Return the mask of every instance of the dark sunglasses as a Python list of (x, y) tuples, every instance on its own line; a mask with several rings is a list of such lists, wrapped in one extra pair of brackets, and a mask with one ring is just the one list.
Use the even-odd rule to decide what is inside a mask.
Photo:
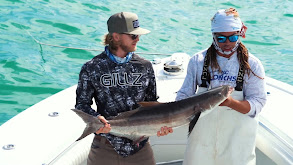
[(218, 36), (216, 37), (218, 42), (221, 43), (225, 43), (228, 38), (230, 42), (236, 42), (238, 40), (239, 36), (240, 35), (233, 35), (231, 36)]
[(132, 40), (133, 40), (137, 39), (140, 35), (129, 34), (123, 33), (121, 34), (125, 34), (131, 36)]

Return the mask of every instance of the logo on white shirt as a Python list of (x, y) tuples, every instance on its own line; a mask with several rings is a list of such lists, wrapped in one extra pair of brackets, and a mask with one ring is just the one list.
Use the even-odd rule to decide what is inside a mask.
[(229, 75), (229, 71), (228, 70), (224, 70), (226, 71), (222, 71), (220, 74), (217, 70), (217, 72), (214, 72), (213, 76), (212, 74), (212, 79), (210, 80), (217, 81), (215, 80), (220, 81), (224, 81), (235, 82), (237, 80), (237, 76)]

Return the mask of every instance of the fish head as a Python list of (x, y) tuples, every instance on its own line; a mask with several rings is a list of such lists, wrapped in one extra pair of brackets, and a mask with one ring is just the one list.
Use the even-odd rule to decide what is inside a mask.
[(213, 88), (197, 96), (200, 96), (197, 99), (198, 102), (201, 102), (201, 106), (205, 107), (205, 108), (202, 108), (206, 110), (211, 108), (207, 108), (208, 107), (214, 107), (220, 104), (230, 96), (234, 90), (235, 89), (230, 86), (226, 85), (222, 85), (224, 86), (218, 86), (220, 87)]
[(233, 94), (234, 88), (228, 85), (223, 85), (222, 88), (221, 92), (220, 90), (220, 95), (224, 96), (225, 98), (229, 97), (230, 94), (231, 96), (232, 92)]

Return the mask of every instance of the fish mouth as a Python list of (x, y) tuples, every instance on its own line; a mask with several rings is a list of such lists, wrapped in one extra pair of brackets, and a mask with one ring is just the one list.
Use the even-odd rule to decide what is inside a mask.
[(233, 87), (227, 85), (225, 89), (224, 87), (223, 93), (222, 93), (226, 98), (230, 96), (228, 95), (231, 95), (233, 93), (234, 89)]
[(227, 96), (231, 95), (234, 90), (234, 88), (230, 86), (228, 86), (228, 89), (226, 97), (229, 97)]

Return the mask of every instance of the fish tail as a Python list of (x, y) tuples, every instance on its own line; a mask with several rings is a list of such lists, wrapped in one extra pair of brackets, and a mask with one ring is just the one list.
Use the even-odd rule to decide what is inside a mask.
[(82, 134), (76, 141), (78, 141), (82, 139), (92, 133), (94, 133), (100, 128), (98, 127), (102, 127), (102, 123), (100, 126), (97, 126), (97, 123), (101, 123), (99, 119), (96, 117), (88, 114), (80, 110), (76, 109), (72, 109), (72, 111), (74, 111), (78, 116), (82, 118), (83, 121), (87, 124), (85, 129), (84, 130)]

